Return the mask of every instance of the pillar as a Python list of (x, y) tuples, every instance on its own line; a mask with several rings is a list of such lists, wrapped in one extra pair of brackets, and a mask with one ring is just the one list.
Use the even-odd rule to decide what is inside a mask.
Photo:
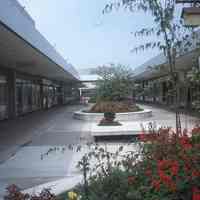
[(11, 120), (12, 119), (16, 118), (17, 114), (17, 109), (16, 105), (17, 101), (16, 96), (16, 74), (15, 70), (9, 70), (8, 73), (8, 78), (7, 76), (8, 82), (8, 116)]
[(43, 109), (44, 107), (44, 90), (43, 83), (44, 82), (40, 81), (40, 108)]

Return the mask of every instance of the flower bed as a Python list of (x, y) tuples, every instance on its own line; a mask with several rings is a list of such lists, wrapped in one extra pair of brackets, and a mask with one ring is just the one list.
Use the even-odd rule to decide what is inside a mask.
[[(199, 200), (200, 198), (200, 127), (195, 127), (190, 134), (185, 130), (181, 133), (176, 133), (169, 129), (161, 129), (158, 131), (150, 130), (148, 134), (141, 133), (139, 137), (139, 143), (140, 148), (135, 153), (134, 151), (122, 152), (123, 146), (115, 153), (110, 153), (101, 147), (100, 148), (96, 147), (93, 151), (88, 154), (88, 160), (96, 157), (96, 165), (92, 169), (92, 176), (89, 177), (87, 185), (89, 199), (98, 200), (100, 195), (101, 200), (127, 200), (131, 199), (138, 200), (155, 200), (159, 199), (164, 200)], [(84, 200), (84, 194), (81, 186), (79, 188), (82, 196)]]
[(121, 125), (118, 121), (114, 121), (115, 117), (116, 119), (116, 114), (112, 112), (105, 112), (104, 114), (104, 118), (99, 122), (98, 126), (121, 126)]
[(101, 101), (96, 103), (88, 110), (84, 112), (93, 113), (103, 113), (108, 112), (119, 113), (134, 112), (143, 111), (143, 109), (139, 107), (139, 106), (135, 104), (131, 101)]

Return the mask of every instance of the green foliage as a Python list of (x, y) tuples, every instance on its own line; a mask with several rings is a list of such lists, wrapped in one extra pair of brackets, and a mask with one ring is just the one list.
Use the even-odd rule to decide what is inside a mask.
[(96, 103), (97, 99), (97, 96), (96, 95), (93, 95), (91, 98), (90, 96), (89, 103)]
[[(181, 133), (177, 134), (170, 129), (160, 129), (157, 131), (152, 128), (149, 129), (148, 133), (142, 133), (140, 134), (138, 143), (130, 144), (128, 150), (123, 146), (119, 147), (116, 152), (109, 152), (106, 146), (95, 145), (90, 148), (91, 151), (87, 154), (88, 160), (90, 164), (90, 174), (87, 187), (88, 194), (87, 198), (81, 198), (81, 200), (89, 199), (94, 200), (155, 200), (159, 199), (172, 200), (185, 200), (200, 199), (200, 159), (199, 155), (200, 135), (200, 127), (196, 126), (190, 134), (185, 130)], [(80, 184), (79, 191), (82, 195), (81, 190), (84, 186)]]
[(192, 102), (192, 108), (198, 111), (199, 113), (200, 111), (200, 71), (197, 67), (193, 67), (191, 71), (189, 73), (187, 77), (187, 82), (188, 86), (192, 88), (194, 92), (193, 91)]
[(133, 75), (132, 70), (125, 66), (121, 65), (116, 65), (112, 64), (109, 66), (102, 66), (97, 68), (93, 73), (97, 74), (100, 78), (97, 82), (97, 101), (120, 101), (125, 99), (132, 95), (132, 91), (134, 86), (133, 78), (132, 77)]
[(124, 200), (124, 198), (127, 194), (128, 192), (128, 188), (127, 177), (126, 173), (121, 171), (122, 170), (114, 169), (111, 175), (102, 177), (98, 179), (92, 178), (90, 180), (90, 189), (89, 187), (90, 194), (89, 199), (94, 200)]
[(104, 115), (105, 118), (108, 119), (114, 119), (115, 117), (115, 113), (113, 112), (105, 112)]

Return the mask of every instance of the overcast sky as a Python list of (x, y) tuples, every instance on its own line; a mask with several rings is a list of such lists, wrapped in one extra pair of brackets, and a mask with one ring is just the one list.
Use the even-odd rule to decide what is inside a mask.
[(135, 14), (122, 10), (109, 14), (103, 15), (102, 10), (107, 1), (105, 0), (27, 0), (18, 0), (25, 8), (35, 21), (37, 29), (47, 38), (49, 42), (55, 46), (59, 53), (77, 68), (88, 68), (112, 62), (113, 63), (119, 63), (127, 65), (134, 68), (142, 64), (149, 59), (159, 53), (157, 50), (141, 52), (137, 54), (129, 52), (133, 47), (143, 43), (147, 38), (136, 38), (130, 33), (147, 26), (151, 28), (152, 21), (151, 17), (141, 13)]

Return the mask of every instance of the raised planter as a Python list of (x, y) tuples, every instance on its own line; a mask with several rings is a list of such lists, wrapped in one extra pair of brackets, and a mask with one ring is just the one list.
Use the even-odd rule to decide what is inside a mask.
[[(152, 115), (152, 111), (150, 110), (142, 110), (144, 111), (132, 112), (120, 113), (116, 113), (116, 121), (131, 121), (140, 120), (151, 117)], [(85, 112), (82, 110), (74, 112), (74, 118), (77, 119), (85, 121), (89, 121), (98, 122), (104, 117), (104, 113), (89, 113)]]

